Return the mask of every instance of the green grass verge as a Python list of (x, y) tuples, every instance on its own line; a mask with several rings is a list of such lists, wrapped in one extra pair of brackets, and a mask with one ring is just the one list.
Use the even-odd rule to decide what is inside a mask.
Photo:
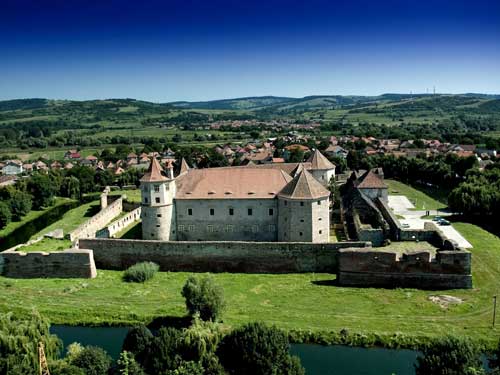
[[(456, 228), (474, 245), (473, 254), (474, 290), (426, 291), (411, 289), (344, 288), (331, 285), (334, 275), (328, 274), (288, 274), (282, 275), (221, 273), (213, 275), (216, 281), (221, 284), (225, 292), (228, 308), (223, 318), (226, 325), (233, 327), (251, 321), (263, 321), (290, 330), (309, 332), (337, 332), (342, 329), (369, 335), (391, 335), (398, 334), (415, 337), (434, 337), (448, 334), (465, 335), (478, 341), (483, 340), (494, 346), (500, 336), (500, 327), (491, 328), (492, 308), (492, 296), (499, 293), (500, 259), (500, 239), (473, 224), (455, 223)], [(98, 270), (98, 277), (92, 280), (76, 279), (59, 279), (33, 280), (0, 278), (0, 312), (12, 310), (17, 314), (24, 314), (33, 308), (37, 309), (54, 323), (77, 324), (129, 324), (141, 321), (148, 322), (157, 317), (180, 317), (186, 314), (183, 300), (179, 292), (190, 273), (158, 273), (154, 279), (144, 284), (129, 284), (122, 281), (122, 272)], [(461, 298), (464, 302), (445, 309), (430, 301), (429, 295), (446, 294)]]
[(387, 179), (385, 181), (388, 186), (388, 190), (389, 195), (405, 195), (414, 205), (416, 210), (436, 210), (445, 209), (447, 206), (446, 200), (447, 192), (442, 190), (423, 187), (413, 187), (396, 180)]

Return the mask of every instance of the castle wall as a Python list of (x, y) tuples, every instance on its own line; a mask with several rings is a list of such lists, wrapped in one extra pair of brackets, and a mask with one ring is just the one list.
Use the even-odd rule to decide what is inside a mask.
[(429, 251), (425, 251), (400, 255), (394, 251), (387, 251), (353, 248), (355, 249), (340, 249), (338, 256), (338, 284), (343, 286), (372, 287), (404, 287), (428, 289), (472, 288), (471, 263), (471, 253), (463, 250), (453, 251), (438, 251), (434, 259)]
[(96, 232), (96, 237), (101, 238), (110, 238), (115, 236), (119, 232), (134, 222), (141, 220), (141, 207), (139, 207), (129, 212), (124, 216), (120, 217), (119, 219), (114, 221), (104, 228)]
[(122, 198), (120, 197), (111, 203), (107, 205), (107, 207), (101, 210), (84, 223), (74, 230), (67, 235), (70, 240), (74, 241), (81, 238), (91, 238), (95, 237), (97, 231), (104, 227), (107, 224), (122, 212), (123, 208), (122, 203)]
[(337, 272), (337, 257), (338, 249), (349, 247), (363, 247), (369, 245), (362, 242), (318, 243), (242, 242), (154, 241), (110, 239), (86, 239), (80, 241), (80, 246), (94, 250), (94, 258), (98, 268), (122, 270), (140, 261), (153, 261), (160, 265), (161, 271), (218, 272), (279, 273), (304, 272)]
[(96, 278), (96, 270), (94, 262), (92, 250), (80, 249), (70, 249), (63, 251), (57, 251), (49, 253), (43, 252), (37, 252), (7, 251), (0, 253), (0, 275), (7, 277), (19, 278)]
[[(175, 200), (177, 232), (177, 241), (256, 241), (271, 242), (277, 240), (278, 212), (277, 199), (220, 199), (190, 200)], [(229, 215), (231, 208), (233, 215)], [(249, 215), (249, 209), (251, 209), (251, 215)], [(210, 214), (213, 209), (213, 215)]]
[(313, 176), (319, 182), (324, 186), (327, 187), (332, 177), (334, 178), (335, 176), (335, 169), (328, 170), (310, 169), (312, 170), (308, 170)]
[(378, 197), (386, 202), (388, 201), (388, 190), (387, 188), (383, 189), (367, 188), (358, 188), (361, 192), (372, 200), (375, 201)]
[(141, 206), (142, 232), (142, 238), (150, 240), (161, 240), (166, 241), (171, 240), (175, 240), (176, 237), (175, 224), (172, 219), (175, 219), (174, 208), (174, 204), (154, 207), (146, 206)]

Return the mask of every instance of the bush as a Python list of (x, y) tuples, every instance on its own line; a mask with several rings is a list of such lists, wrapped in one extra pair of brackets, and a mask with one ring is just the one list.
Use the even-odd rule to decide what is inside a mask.
[(475, 375), (484, 374), (482, 366), (480, 348), (469, 340), (452, 337), (447, 337), (438, 340), (422, 350), (423, 354), (417, 358), (416, 375)]
[(158, 265), (152, 262), (142, 262), (134, 265), (128, 268), (124, 273), (123, 277), (124, 281), (129, 282), (144, 282), (150, 279), (157, 273), (159, 269)]
[(127, 375), (144, 375), (145, 373), (141, 367), (136, 361), (132, 353), (126, 351), (120, 352), (120, 356), (117, 362), (116, 374)]
[(191, 276), (186, 282), (182, 290), (182, 295), (185, 299), (187, 310), (191, 316), (198, 314), (202, 320), (210, 320), (215, 321), (220, 317), (225, 307), (225, 303), (222, 288), (214, 283), (213, 279), (209, 277), (204, 277), (198, 278)]
[(71, 361), (71, 365), (78, 367), (84, 370), (85, 375), (100, 375), (107, 374), (112, 362), (111, 358), (102, 348), (98, 347), (91, 346), (87, 346)]
[(70, 364), (65, 360), (59, 360), (49, 363), (50, 374), (53, 375), (85, 375), (85, 374), (84, 370), (80, 368)]
[(304, 370), (298, 358), (290, 356), (289, 351), (289, 342), (286, 334), (275, 327), (269, 327), (261, 323), (251, 323), (233, 331), (225, 337), (223, 339), (217, 351), (217, 354), (223, 366), (229, 374), (248, 375), (256, 375), (260, 374), (264, 375), (271, 374), (304, 375)]

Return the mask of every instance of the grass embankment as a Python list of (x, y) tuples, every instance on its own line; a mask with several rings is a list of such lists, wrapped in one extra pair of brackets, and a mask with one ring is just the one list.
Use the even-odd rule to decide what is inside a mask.
[[(224, 287), (228, 308), (224, 316), (224, 323), (230, 326), (236, 326), (249, 321), (264, 321), (286, 329), (327, 333), (344, 329), (369, 335), (392, 335), (397, 333), (414, 337), (433, 337), (446, 334), (465, 335), (477, 340), (486, 340), (493, 346), (500, 336), (500, 327), (491, 329), (492, 307), (492, 296), (499, 292), (500, 260), (500, 239), (472, 224), (456, 223), (457, 227), (473, 245), (474, 277), (474, 289), (437, 292), (408, 289), (347, 288), (330, 285), (335, 275), (327, 274), (298, 274), (276, 275), (252, 274), (215, 274), (213, 278)], [(157, 317), (181, 317), (186, 313), (180, 291), (189, 273), (158, 273), (153, 280), (144, 284), (129, 284), (122, 281), (122, 272), (99, 270), (97, 278), (92, 280), (68, 279), (29, 280), (0, 278), (0, 312), (12, 310), (21, 315), (34, 308), (50, 318), (53, 323), (78, 324), (130, 324), (140, 321), (147, 322)], [(443, 308), (429, 300), (429, 295), (446, 294), (462, 298), (464, 303)]]
[(71, 248), (71, 240), (62, 239), (48, 238), (44, 238), (40, 241), (30, 245), (19, 248), (15, 251), (26, 252), (37, 252), (42, 251), (47, 252), (60, 251), (65, 250)]
[(61, 198), (57, 197), (55, 204), (42, 210), (32, 210), (25, 216), (19, 221), (14, 221), (10, 223), (1, 230), (0, 231), (0, 238), (6, 237), (12, 233), (12, 232), (26, 224), (36, 219), (42, 215), (55, 208), (56, 207), (64, 204), (71, 201), (70, 199), (66, 198)]
[(92, 201), (84, 204), (66, 212), (61, 219), (53, 223), (41, 231), (32, 236), (32, 239), (37, 238), (43, 235), (56, 229), (63, 229), (65, 235), (75, 229), (80, 225), (89, 219), (94, 215), (100, 210), (100, 201)]
[(389, 195), (404, 195), (412, 202), (415, 207), (415, 210), (444, 210), (447, 206), (447, 190), (442, 189), (420, 186), (413, 187), (396, 180), (391, 180), (389, 179), (384, 181), (388, 184), (388, 191)]

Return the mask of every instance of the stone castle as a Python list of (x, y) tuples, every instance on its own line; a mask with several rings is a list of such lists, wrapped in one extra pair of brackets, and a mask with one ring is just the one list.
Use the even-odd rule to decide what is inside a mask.
[(317, 150), (303, 163), (283, 163), (200, 169), (191, 169), (183, 159), (179, 174), (174, 178), (172, 163), (167, 164), (164, 175), (159, 162), (153, 158), (147, 171), (141, 180), (142, 232), (144, 240), (179, 241), (221, 241), (304, 242), (329, 243), (330, 231), (330, 193), (327, 187), (331, 178), (335, 176), (335, 166)]

